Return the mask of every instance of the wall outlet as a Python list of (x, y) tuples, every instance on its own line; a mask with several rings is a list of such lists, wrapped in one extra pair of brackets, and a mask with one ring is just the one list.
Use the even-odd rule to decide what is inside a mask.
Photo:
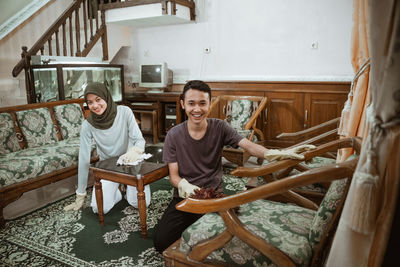
[(318, 42), (313, 42), (311, 45), (311, 49), (318, 49)]

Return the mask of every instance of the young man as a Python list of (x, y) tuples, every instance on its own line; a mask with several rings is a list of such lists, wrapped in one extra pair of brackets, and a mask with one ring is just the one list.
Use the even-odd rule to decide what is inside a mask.
[(173, 198), (161, 219), (158, 225), (154, 238), (154, 246), (160, 253), (179, 238), (184, 230), (203, 215), (182, 212), (176, 209), (175, 205), (192, 194), (196, 188), (212, 188), (222, 192), (222, 150), (225, 145), (238, 146), (248, 151), (251, 155), (269, 160), (292, 159), (301, 159), (305, 157), (297, 153), (313, 148), (311, 145), (300, 146), (289, 150), (269, 150), (262, 146), (258, 145), (239, 135), (228, 123), (219, 119), (207, 118), (211, 100), (211, 88), (205, 83), (198, 80), (188, 81), (184, 87), (182, 96), (181, 105), (187, 116), (188, 120), (171, 129), (166, 136), (163, 153), (163, 160), (168, 163), (170, 179), (171, 184), (175, 187)]

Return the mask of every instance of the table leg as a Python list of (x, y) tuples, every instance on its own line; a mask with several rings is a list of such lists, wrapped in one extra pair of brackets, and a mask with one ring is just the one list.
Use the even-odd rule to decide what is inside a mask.
[(146, 216), (147, 218), (146, 209), (146, 204), (145, 197), (143, 180), (142, 179), (138, 179), (137, 192), (138, 190), (137, 196), (138, 200), (139, 218), (140, 216), (141, 232), (142, 238), (145, 239), (147, 238), (147, 227)]
[(95, 191), (96, 199), (98, 210), (99, 221), (102, 226), (104, 226), (104, 218), (103, 201), (102, 184), (101, 185), (100, 179), (96, 179), (96, 176), (95, 178)]

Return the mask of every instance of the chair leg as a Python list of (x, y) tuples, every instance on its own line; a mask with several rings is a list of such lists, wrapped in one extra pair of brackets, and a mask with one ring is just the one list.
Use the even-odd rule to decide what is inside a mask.
[(155, 144), (159, 142), (158, 135), (158, 124), (157, 111), (153, 110), (152, 115), (153, 137), (153, 143)]

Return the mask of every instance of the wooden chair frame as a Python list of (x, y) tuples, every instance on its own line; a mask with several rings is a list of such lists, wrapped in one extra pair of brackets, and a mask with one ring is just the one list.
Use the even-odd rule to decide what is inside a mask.
[[(208, 114), (214, 114), (220, 103), (227, 101), (242, 100), (250, 100), (258, 103), (257, 109), (253, 111), (253, 112), (247, 123), (244, 126), (243, 130), (250, 130), (251, 132), (250, 136), (247, 139), (252, 140), (255, 134), (258, 139), (258, 143), (263, 144), (265, 139), (264, 135), (261, 129), (257, 128), (257, 122), (259, 118), (261, 118), (262, 113), (265, 109), (267, 105), (267, 98), (262, 96), (250, 96), (228, 95), (223, 96), (218, 96), (213, 99), (211, 104), (210, 109)], [(224, 148), (222, 153), (223, 157), (239, 166), (243, 166), (245, 162), (249, 159), (250, 155), (247, 151), (241, 149), (229, 148)], [(228, 106), (224, 106), (222, 112), (224, 117), (227, 115)], [(262, 163), (261, 158), (258, 162), (260, 164)], [(221, 119), (226, 119), (221, 116), (218, 117)]]
[[(280, 194), (287, 195), (291, 198), (292, 202), (305, 207), (309, 207), (310, 203), (295, 194), (289, 194), (291, 189), (319, 182), (330, 182), (338, 179), (349, 178), (347, 184), (346, 190), (332, 219), (315, 250), (311, 262), (311, 266), (321, 266), (327, 252), (326, 249), (330, 243), (341, 213), (353, 173), (357, 165), (358, 159), (353, 160), (313, 169), (290, 177), (279, 180), (245, 191), (229, 196), (217, 199), (201, 200), (188, 198), (178, 204), (177, 209), (182, 211), (201, 214), (212, 212), (218, 212), (222, 218), (226, 226), (226, 230), (210, 240), (201, 243), (194, 247), (188, 256), (179, 250), (180, 239), (171, 245), (163, 254), (166, 262), (166, 266), (221, 266), (221, 264), (216, 264), (204, 261), (211, 252), (225, 245), (234, 235), (251, 246), (257, 249), (279, 266), (295, 266), (294, 262), (285, 254), (277, 248), (267, 243), (262, 239), (248, 231), (240, 221), (232, 209), (246, 203)], [(246, 176), (256, 176), (269, 174), (283, 168), (298, 164), (300, 160), (284, 160), (260, 167), (254, 168), (240, 167), (231, 173), (235, 175)], [(361, 146), (361, 141), (357, 138), (348, 138), (330, 142), (304, 154), (307, 160), (324, 152), (346, 147), (353, 147), (359, 153)]]
[[(290, 145), (289, 148), (305, 144), (321, 145), (325, 143), (339, 139), (338, 128), (340, 121), (340, 117), (338, 117), (307, 129), (292, 133), (282, 133), (275, 138), (283, 141)], [(268, 175), (264, 175), (263, 177), (266, 182), (270, 182), (274, 180), (281, 179), (287, 176), (295, 169), (301, 172), (309, 170), (310, 168), (303, 164), (297, 164)], [(303, 196), (304, 196), (319, 205), (324, 196), (324, 193), (309, 190), (293, 189), (293, 191), (298, 193)], [(257, 177), (254, 177), (247, 183), (246, 188), (252, 188), (258, 186), (257, 181)], [(336, 153), (327, 152), (321, 155), (321, 156), (329, 158), (336, 159)], [(323, 187), (328, 188), (331, 183), (320, 183)]]

